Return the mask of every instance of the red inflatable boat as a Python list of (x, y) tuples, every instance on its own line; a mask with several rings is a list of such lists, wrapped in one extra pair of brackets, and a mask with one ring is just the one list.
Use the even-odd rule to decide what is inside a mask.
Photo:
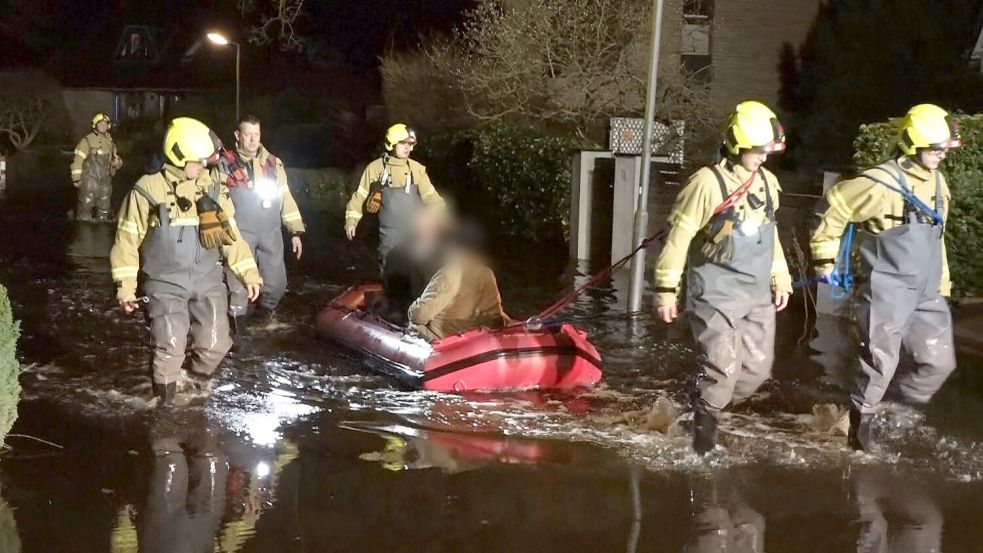
[(477, 329), (449, 337), (431, 344), (365, 310), (366, 294), (382, 292), (381, 284), (365, 283), (348, 289), (319, 312), (315, 325), (318, 336), (362, 352), (382, 362), (382, 370), (415, 387), (441, 392), (492, 391), (515, 391), (541, 389), (567, 389), (595, 386), (601, 379), (600, 356), (583, 332), (566, 323), (545, 324), (538, 328), (520, 325), (501, 329)]

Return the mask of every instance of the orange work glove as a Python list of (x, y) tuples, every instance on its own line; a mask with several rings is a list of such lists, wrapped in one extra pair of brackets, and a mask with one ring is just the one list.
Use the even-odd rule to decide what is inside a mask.
[(234, 243), (236, 237), (228, 216), (222, 210), (218, 204), (210, 196), (204, 196), (197, 201), (199, 221), (199, 230), (201, 245), (207, 249), (213, 249)]
[(382, 188), (381, 183), (375, 182), (370, 187), (368, 198), (367, 197), (365, 208), (368, 213), (376, 214), (382, 206)]

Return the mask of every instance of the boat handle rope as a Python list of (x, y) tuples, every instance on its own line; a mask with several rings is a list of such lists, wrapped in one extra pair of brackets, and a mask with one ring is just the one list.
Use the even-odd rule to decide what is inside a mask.
[(640, 251), (653, 242), (662, 240), (667, 233), (668, 228), (662, 228), (654, 234), (644, 239), (637, 247), (624, 257), (608, 267), (590, 277), (586, 282), (539, 313), (523, 321), (517, 323), (511, 326), (523, 326), (537, 328), (542, 326), (544, 320), (554, 315), (568, 306), (586, 291), (608, 276), (615, 270), (622, 267), (627, 263)]

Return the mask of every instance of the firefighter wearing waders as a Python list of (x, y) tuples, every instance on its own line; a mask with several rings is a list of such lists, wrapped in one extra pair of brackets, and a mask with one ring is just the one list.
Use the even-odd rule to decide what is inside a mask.
[(79, 142), (74, 151), (74, 158), (71, 167), (71, 176), (74, 187), (78, 189), (77, 204), (75, 212), (76, 220), (109, 222), (110, 205), (112, 190), (112, 178), (121, 166), (122, 162), (109, 131), (111, 127), (111, 119), (103, 113), (97, 113), (92, 120), (92, 131)]
[(746, 399), (770, 376), (774, 359), (775, 313), (785, 308), (792, 290), (791, 279), (777, 232), (775, 213), (779, 206), (780, 186), (776, 177), (762, 166), (769, 155), (785, 151), (784, 131), (774, 112), (760, 102), (748, 101), (739, 104), (729, 120), (722, 151), (726, 155), (720, 163), (697, 170), (677, 197), (669, 219), (671, 229), (656, 266), (657, 307), (659, 318), (668, 324), (678, 317), (677, 292), (684, 270), (688, 265), (686, 309), (698, 347), (701, 372), (694, 401), (694, 449), (702, 455), (715, 447), (718, 415), (728, 404)]
[(207, 391), (211, 376), (231, 347), (226, 286), (223, 281), (222, 259), (246, 287), (251, 301), (258, 298), (262, 282), (246, 241), (240, 239), (233, 219), (234, 209), (224, 183), (213, 181), (205, 169), (206, 160), (215, 153), (217, 138), (205, 125), (191, 118), (176, 118), (169, 126), (163, 143), (164, 165), (159, 172), (141, 177), (124, 200), (120, 213), (115, 241), (110, 254), (113, 278), (118, 287), (117, 298), (122, 309), (131, 314), (140, 304), (136, 294), (139, 274), (143, 293), (148, 297), (147, 309), (154, 343), (153, 372), (153, 390), (161, 405), (172, 404), (176, 391), (176, 384), (186, 357), (187, 338), (190, 330), (192, 338), (189, 374), (198, 387)]
[(346, 212), (345, 232), (350, 241), (355, 237), (357, 226), (363, 215), (363, 209), (370, 213), (379, 213), (379, 244), (378, 248), (380, 267), (384, 269), (389, 252), (409, 237), (413, 225), (415, 211), (421, 207), (443, 210), (446, 204), (431, 182), (423, 165), (409, 158), (417, 139), (416, 133), (403, 123), (392, 125), (387, 131), (385, 141), (386, 153), (380, 158), (370, 163), (363, 172), (358, 186), (347, 205)]
[[(272, 319), (276, 308), (286, 291), (287, 281), (281, 223), (291, 235), (292, 252), (299, 260), (302, 254), (301, 236), (305, 229), (299, 209), (288, 187), (287, 178), (283, 163), (262, 145), (260, 121), (256, 117), (247, 115), (241, 119), (235, 134), (237, 145), (235, 150), (223, 150), (213, 177), (227, 184), (230, 196), (236, 212), (235, 219), (242, 237), (249, 246), (258, 266), (264, 285), (254, 317), (260, 325), (268, 324)], [(239, 335), (245, 328), (249, 302), (247, 292), (231, 269), (227, 273), (227, 281), (230, 295), (229, 314), (232, 320), (234, 334)]]
[(903, 120), (896, 157), (855, 177), (832, 186), (825, 199), (828, 205), (810, 243), (816, 271), (822, 281), (837, 285), (833, 265), (845, 227), (852, 223), (859, 226), (857, 240), (861, 262), (856, 279), (856, 319), (859, 327), (861, 372), (851, 397), (849, 444), (855, 449), (870, 450), (870, 427), (873, 416), (896, 372), (902, 346), (911, 354), (915, 368), (899, 378), (898, 389), (905, 402), (925, 405), (956, 367), (951, 317), (945, 297), (950, 296), (951, 286), (943, 235), (950, 193), (939, 167), (949, 149), (961, 146), (958, 129), (943, 109), (926, 103), (912, 107)]

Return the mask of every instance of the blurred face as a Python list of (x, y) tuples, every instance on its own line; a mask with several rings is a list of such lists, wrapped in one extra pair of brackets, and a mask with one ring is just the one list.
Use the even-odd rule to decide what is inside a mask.
[(239, 127), (235, 134), (238, 145), (247, 155), (255, 155), (258, 151), (261, 141), (261, 130), (259, 124), (244, 122)]
[(767, 162), (768, 154), (762, 150), (756, 149), (742, 151), (740, 159), (740, 165), (749, 172), (756, 172), (766, 160)]
[(919, 163), (929, 170), (936, 170), (945, 159), (947, 155), (947, 148), (926, 148), (918, 151)]
[(414, 147), (413, 143), (406, 142), (402, 142), (397, 144), (394, 150), (393, 155), (399, 159), (408, 159)]
[(101, 121), (96, 125), (96, 129), (98, 133), (103, 134), (107, 133), (110, 127), (109, 123), (105, 121)]
[(185, 177), (189, 180), (195, 180), (200, 175), (204, 168), (204, 164), (201, 162), (197, 162), (191, 161), (186, 164), (184, 168), (184, 173)]
[(429, 245), (435, 242), (439, 234), (440, 228), (440, 224), (438, 218), (427, 209), (420, 209), (417, 212), (414, 222), (414, 236), (418, 243), (422, 245)]

